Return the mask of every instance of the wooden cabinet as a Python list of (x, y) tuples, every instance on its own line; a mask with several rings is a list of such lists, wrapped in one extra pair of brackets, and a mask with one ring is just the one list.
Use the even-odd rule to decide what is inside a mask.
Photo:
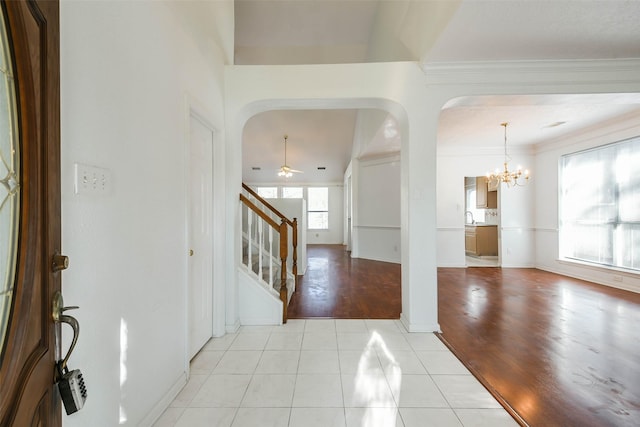
[(482, 176), (476, 178), (476, 207), (480, 209), (480, 208), (489, 209), (497, 209), (497, 191), (488, 191), (488, 181), (486, 177)]
[(467, 226), (465, 229), (465, 252), (468, 254), (477, 255), (476, 251), (477, 249), (476, 230), (475, 232), (476, 227), (471, 227)]
[(467, 254), (479, 256), (498, 256), (498, 245), (497, 226), (465, 226), (465, 251)]

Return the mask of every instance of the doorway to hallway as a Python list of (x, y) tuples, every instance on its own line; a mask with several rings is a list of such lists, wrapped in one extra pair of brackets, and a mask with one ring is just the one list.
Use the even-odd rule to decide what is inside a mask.
[(308, 264), (305, 275), (300, 277), (300, 282), (291, 300), (288, 310), (289, 318), (399, 319), (401, 311), (401, 264), (352, 258), (344, 245), (307, 245)]

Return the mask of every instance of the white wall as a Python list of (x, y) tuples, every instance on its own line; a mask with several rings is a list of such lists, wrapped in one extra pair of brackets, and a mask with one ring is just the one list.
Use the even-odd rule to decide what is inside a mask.
[(629, 115), (617, 120), (590, 129), (571, 136), (543, 143), (538, 149), (535, 168), (539, 171), (540, 175), (535, 195), (536, 203), (535, 220), (536, 224), (535, 231), (537, 244), (536, 249), (536, 267), (542, 269), (579, 278), (614, 287), (640, 292), (640, 278), (638, 274), (569, 262), (559, 261), (558, 240), (558, 195), (559, 183), (558, 179), (559, 161), (562, 155), (626, 139), (640, 135), (640, 118), (635, 115)]
[(387, 111), (376, 109), (366, 109), (362, 110), (358, 110), (354, 132), (352, 152), (352, 158), (359, 158), (364, 155), (369, 145), (376, 137), (383, 125), (385, 120), (389, 114)]
[(283, 317), (283, 304), (278, 295), (273, 289), (269, 290), (260, 284), (242, 268), (238, 268), (238, 286), (240, 299), (239, 312), (240, 323), (243, 325), (281, 325)]
[(357, 185), (354, 189), (354, 200), (355, 210), (352, 257), (399, 263), (401, 259), (401, 247), (400, 228), (401, 222), (400, 199), (400, 155), (396, 154), (382, 158), (358, 161), (353, 163), (357, 166)]
[[(425, 83), (425, 76), (418, 64), (411, 62), (389, 63), (285, 66), (240, 66), (228, 67), (225, 74), (228, 163), (233, 170), (228, 177), (238, 191), (241, 185), (241, 140), (242, 130), (247, 120), (259, 112), (273, 109), (310, 108), (373, 108), (386, 110), (396, 118), (401, 136), (401, 182), (400, 189), (401, 211), (402, 307), (401, 319), (409, 331), (429, 331), (440, 330), (437, 321), (437, 283), (435, 257), (436, 250), (435, 209), (435, 148), (438, 114), (445, 102), (452, 97), (448, 91), (438, 92)], [(229, 195), (227, 218), (239, 218), (237, 204)], [(235, 247), (241, 243), (238, 236), (229, 246), (228, 253), (236, 253)]]
[[(465, 257), (464, 227), (465, 223), (465, 199), (464, 176), (481, 176), (501, 165), (504, 160), (503, 154), (497, 153), (490, 154), (468, 147), (464, 149), (457, 149), (453, 151), (440, 151), (438, 155), (437, 170), (437, 212), (438, 242), (437, 261), (439, 267), (462, 267), (466, 266)], [(500, 262), (503, 267), (533, 267), (535, 263), (535, 238), (533, 230), (534, 197), (538, 170), (533, 167), (534, 158), (526, 149), (510, 150), (511, 165), (525, 165), (530, 169), (533, 176), (530, 183), (525, 187), (507, 188), (503, 185), (499, 190), (498, 210)]]
[[(101, 427), (150, 425), (184, 384), (188, 362), (186, 358), (186, 282), (187, 278), (186, 191), (186, 150), (189, 108), (194, 108), (218, 129), (217, 142), (224, 149), (223, 97), (222, 86), (225, 53), (216, 49), (216, 42), (206, 38), (208, 29), (189, 24), (187, 17), (199, 6), (192, 2), (61, 2), (61, 75), (62, 187), (63, 251), (71, 258), (70, 268), (62, 274), (65, 304), (81, 306), (74, 314), (82, 325), (79, 340), (69, 365), (82, 369), (90, 393), (85, 408), (71, 417), (63, 416), (64, 426)], [(112, 190), (102, 195), (76, 195), (73, 191), (73, 163), (79, 162), (108, 169), (112, 177)], [(213, 268), (218, 280), (224, 279), (224, 256)], [(232, 2), (218, 2), (216, 6), (222, 8), (232, 21)], [(214, 235), (225, 237), (224, 221), (214, 225)], [(224, 157), (224, 150), (215, 149), (218, 157)]]

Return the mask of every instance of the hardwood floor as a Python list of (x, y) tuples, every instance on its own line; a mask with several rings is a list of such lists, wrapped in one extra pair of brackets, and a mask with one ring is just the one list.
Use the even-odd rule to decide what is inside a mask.
[(311, 318), (315, 317), (342, 318), (399, 319), (401, 310), (400, 269), (399, 264), (351, 258), (343, 245), (307, 245), (307, 270), (291, 300), (288, 310), (289, 318)]
[[(640, 295), (534, 269), (468, 268), (442, 268), (438, 270), (439, 320), (442, 331), (441, 338), (487, 387), (526, 424), (533, 426), (640, 426)], [(396, 264), (354, 259), (339, 245), (312, 245), (308, 251), (308, 270), (292, 299), (289, 311), (291, 318), (327, 317), (334, 318), (398, 318), (401, 310), (400, 293), (400, 266)]]
[(443, 338), (454, 352), (488, 388), (505, 400), (530, 426), (640, 426), (640, 294), (623, 291), (534, 269), (471, 268), (463, 269), (443, 268), (438, 270), (439, 318)]

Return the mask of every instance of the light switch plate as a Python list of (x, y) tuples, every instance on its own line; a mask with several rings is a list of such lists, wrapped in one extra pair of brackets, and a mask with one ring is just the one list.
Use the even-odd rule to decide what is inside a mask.
[(111, 172), (107, 169), (97, 167), (78, 163), (74, 163), (74, 168), (74, 188), (75, 194), (107, 194), (111, 192)]

